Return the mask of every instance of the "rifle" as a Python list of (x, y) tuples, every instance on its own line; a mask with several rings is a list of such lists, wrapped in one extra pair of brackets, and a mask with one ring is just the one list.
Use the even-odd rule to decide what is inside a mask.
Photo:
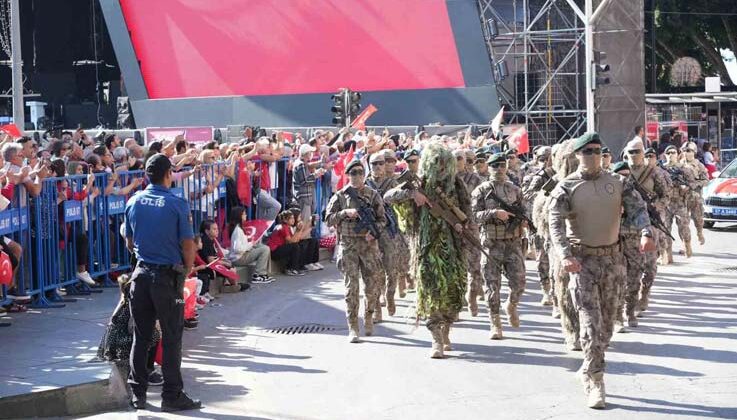
[(659, 166), (668, 172), (672, 181), (678, 186), (683, 186), (690, 187), (685, 177), (683, 170), (674, 166), (668, 167), (664, 165), (660, 161)]
[(360, 206), (357, 210), (359, 217), (358, 216), (359, 221), (354, 228), (354, 233), (359, 233), (364, 230), (367, 230), (374, 238), (378, 240), (380, 236), (380, 231), (377, 225), (375, 213), (370, 203), (369, 203), (362, 197), (358, 194), (355, 188), (351, 187), (346, 190), (346, 191), (351, 199), (355, 200), (362, 204)]
[[(406, 170), (400, 177), (404, 181), (398, 186), (403, 189), (413, 189), (418, 191), (426, 197), (430, 205), (428, 211), (435, 217), (442, 219), (452, 227), (458, 224), (465, 225), (469, 218), (456, 206), (455, 206), (438, 186), (436, 193), (440, 196), (440, 200), (433, 200), (424, 189), (421, 184), (421, 180), (415, 175)], [(482, 244), (478, 238), (472, 234), (470, 230), (464, 226), (460, 234), (465, 240), (475, 247), (488, 258), (491, 259), (490, 254), (484, 249)]]
[(636, 190), (642, 197), (645, 202), (647, 207), (647, 211), (650, 219), (651, 225), (664, 233), (671, 239), (675, 241), (675, 238), (671, 234), (666, 228), (664, 223), (662, 220), (658, 211), (655, 207), (653, 203), (653, 199), (647, 191), (630, 175), (633, 184)]
[(524, 221), (527, 222), (529, 228), (532, 233), (536, 235), (537, 231), (532, 221), (525, 213), (525, 208), (518, 204), (510, 204), (506, 202), (497, 195), (493, 188), (489, 191), (484, 199), (492, 198), (496, 201), (501, 209), (511, 214), (516, 220), (513, 222), (509, 223), (508, 230), (510, 230), (520, 224)]

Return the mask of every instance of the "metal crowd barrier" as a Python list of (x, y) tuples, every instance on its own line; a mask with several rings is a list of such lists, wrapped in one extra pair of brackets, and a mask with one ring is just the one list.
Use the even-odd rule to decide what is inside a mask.
[[(112, 174), (102, 173), (94, 174), (94, 185), (100, 192), (93, 198), (89, 193), (88, 174), (44, 179), (40, 195), (32, 198), (22, 185), (15, 187), (13, 199), (7, 209), (0, 211), (0, 234), (18, 243), (23, 251), (15, 276), (18, 294), (32, 296), (32, 307), (59, 307), (72, 300), (69, 296), (99, 292), (100, 288), (91, 288), (78, 279), (77, 271), (85, 268), (91, 277), (99, 279), (104, 286), (116, 286), (111, 280), (111, 274), (130, 270), (130, 256), (124, 237), (120, 234), (127, 200), (136, 191), (143, 188), (144, 181), (124, 192), (134, 181), (144, 176), (142, 171), (117, 172), (118, 179), (112, 191), (105, 195)], [(227, 226), (230, 208), (227, 197), (228, 187), (225, 179), (219, 175), (226, 170), (226, 164), (221, 162), (202, 166), (189, 177), (176, 176), (172, 193), (188, 201), (192, 214), (193, 231), (198, 232), (202, 219), (214, 219), (223, 232)], [(285, 158), (273, 163), (276, 167), (275, 187), (267, 192), (281, 203), (282, 209), (288, 208), (292, 199), (289, 159)], [(328, 177), (316, 180), (315, 197), (316, 213), (322, 214), (330, 194)], [(252, 194), (251, 201), (247, 207), (250, 220), (258, 216), (258, 197)], [(313, 233), (318, 239), (323, 217), (318, 217)], [(234, 181), (229, 188), (237, 188), (239, 166), (235, 166)], [(8, 304), (7, 287), (3, 286), (1, 304)], [(65, 289), (67, 297), (63, 297), (58, 293), (61, 288)]]

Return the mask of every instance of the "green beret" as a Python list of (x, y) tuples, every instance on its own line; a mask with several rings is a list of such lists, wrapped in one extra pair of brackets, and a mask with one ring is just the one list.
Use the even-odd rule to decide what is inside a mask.
[(353, 160), (347, 165), (344, 172), (347, 174), (354, 168), (356, 167), (360, 167), (365, 173), (365, 169), (364, 169), (360, 160)]
[(419, 151), (415, 150), (416, 149), (412, 149), (406, 151), (403, 156), (403, 160), (406, 160), (413, 156), (418, 156), (419, 158), (420, 154)]
[(578, 138), (574, 141), (573, 150), (575, 152), (579, 151), (589, 144), (597, 144), (601, 145), (602, 142), (598, 133), (593, 132), (591, 133), (587, 133), (582, 136)]
[(611, 154), (611, 152), (609, 148), (607, 147), (602, 147), (602, 154)]
[(505, 162), (507, 161), (507, 157), (506, 153), (496, 153), (489, 157), (486, 163), (490, 164), (498, 162)]
[(621, 162), (618, 162), (612, 166), (612, 172), (617, 173), (623, 170), (629, 170), (629, 168), (628, 163), (624, 161), (619, 161)]

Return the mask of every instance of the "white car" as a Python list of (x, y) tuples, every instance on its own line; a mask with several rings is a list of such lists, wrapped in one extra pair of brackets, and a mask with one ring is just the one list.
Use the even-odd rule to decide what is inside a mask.
[(703, 193), (704, 207), (704, 226), (707, 228), (712, 228), (716, 222), (720, 222), (737, 223), (737, 159), (735, 159), (704, 187)]

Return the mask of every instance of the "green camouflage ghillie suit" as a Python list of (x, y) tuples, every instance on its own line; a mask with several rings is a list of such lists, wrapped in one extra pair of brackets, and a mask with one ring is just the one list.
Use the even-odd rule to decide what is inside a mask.
[[(500, 200), (509, 205), (517, 205), (524, 208), (524, 202), (520, 188), (511, 182), (506, 175), (506, 166), (491, 169), (491, 180), (481, 184), (472, 194), (472, 211), (481, 228), (481, 239), (491, 258), (482, 255), (482, 270), (486, 287), (486, 298), (488, 304), (492, 339), (502, 339), (502, 331), (500, 315), (501, 297), (501, 278), (503, 272), (507, 279), (510, 291), (505, 306), (509, 322), (514, 328), (519, 326), (517, 307), (525, 287), (525, 260), (523, 248), (523, 239), (524, 227), (517, 217), (501, 218), (500, 214), (507, 215), (491, 192)], [(491, 165), (506, 165), (504, 154), (495, 154), (487, 161)]]
[[(451, 326), (462, 309), (466, 285), (467, 268), (462, 237), (446, 221), (431, 214), (429, 206), (416, 207), (412, 202), (413, 213), (401, 215), (417, 221), (416, 249), (418, 266), (417, 275), (417, 318), (425, 318), (427, 328), (431, 331), (433, 338), (433, 351), (430, 355), (435, 358), (443, 358), (443, 344), (449, 350), (450, 343), (448, 335)], [(456, 176), (455, 160), (451, 153), (440, 143), (432, 143), (423, 150), (420, 165), (420, 177), (423, 187), (430, 200), (437, 202), (447, 199), (451, 204), (456, 206), (467, 216), (470, 212), (470, 204), (462, 180)], [(398, 187), (386, 192), (387, 201), (394, 203), (412, 200), (416, 192)]]
[[(601, 169), (601, 141), (597, 133), (588, 133), (576, 140), (573, 149), (580, 161), (578, 170), (560, 181), (551, 194), (552, 200), (550, 208), (550, 234), (555, 251), (561, 259), (561, 266), (569, 272), (570, 282), (569, 287), (573, 301), (579, 315), (581, 345), (585, 354), (580, 373), (590, 408), (603, 408), (605, 404), (604, 376), (605, 362), (604, 353), (612, 334), (621, 288), (625, 273), (619, 240), (619, 230), (622, 207), (644, 237), (652, 237), (645, 203), (630, 183), (623, 183), (620, 178)], [(652, 238), (644, 242), (654, 247)]]
[[(536, 196), (533, 205), (532, 219), (543, 241), (543, 246), (549, 261), (551, 284), (553, 299), (553, 316), (560, 319), (562, 331), (567, 348), (572, 351), (581, 350), (579, 338), (580, 328), (578, 320), (578, 313), (574, 305), (568, 288), (569, 280), (569, 274), (560, 268), (560, 259), (556, 253), (552, 251), (552, 245), (549, 227), (549, 212), (552, 199), (549, 192), (539, 191)], [(553, 178), (556, 183), (577, 170), (578, 162), (572, 149), (574, 140), (567, 140), (553, 147), (553, 169), (556, 173)]]
[[(367, 186), (363, 185), (357, 191), (357, 197), (362, 197), (362, 201), (351, 197), (348, 190), (353, 188), (350, 183), (336, 193), (329, 201), (326, 212), (326, 220), (329, 226), (337, 227), (340, 244), (337, 266), (344, 275), (346, 310), (349, 329), (349, 337), (352, 342), (358, 342), (359, 282), (363, 279), (364, 287), (364, 325), (366, 335), (371, 335), (373, 331), (373, 314), (378, 302), (380, 290), (379, 285), (384, 279), (380, 277), (381, 257), (377, 239), (368, 240), (367, 236), (368, 230), (354, 231), (359, 219), (349, 217), (349, 210), (358, 209), (368, 202), (374, 213), (378, 226), (386, 224), (383, 202), (380, 195), (374, 190)], [(346, 174), (354, 167), (361, 167), (357, 160), (347, 165)]]

